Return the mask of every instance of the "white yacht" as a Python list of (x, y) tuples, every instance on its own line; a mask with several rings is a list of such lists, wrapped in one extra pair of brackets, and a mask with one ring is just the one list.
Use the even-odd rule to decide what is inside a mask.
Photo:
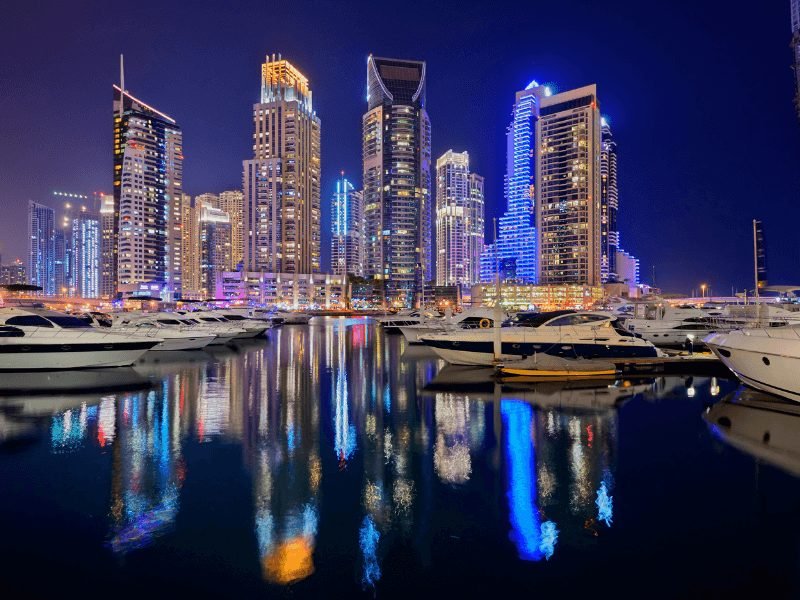
[[(517, 326), (447, 332), (422, 338), (423, 343), (431, 348), (441, 358), (452, 364), (461, 365), (489, 366), (501, 362), (510, 362), (543, 353), (562, 358), (615, 359), (655, 357), (661, 355), (653, 344), (635, 336), (620, 326), (614, 317), (606, 313), (583, 311), (557, 311), (516, 316)], [(495, 355), (495, 346), (499, 346), (499, 355)]]
[(391, 314), (375, 318), (384, 331), (388, 333), (400, 333), (400, 327), (405, 327), (419, 324), (424, 321), (441, 318), (438, 312), (418, 309), (403, 309), (394, 314)]
[(53, 311), (15, 307), (0, 309), (0, 371), (77, 369), (81, 368), (126, 366), (132, 364), (147, 351), (163, 341), (161, 338), (137, 338), (98, 331), (76, 317)]
[[(451, 313), (440, 318), (426, 319), (414, 325), (400, 326), (399, 329), (409, 344), (423, 344), (421, 338), (434, 334), (463, 329), (476, 329), (493, 327), (495, 316), (495, 312), (493, 308), (475, 307), (456, 314)], [(502, 313), (503, 319), (508, 315)]]
[(240, 335), (244, 333), (244, 329), (233, 328), (221, 323), (213, 325), (189, 318), (176, 312), (158, 312), (152, 313), (134, 311), (114, 315), (114, 325), (126, 326), (142, 318), (153, 319), (159, 324), (168, 328), (191, 332), (198, 336), (215, 336), (208, 345), (214, 345), (225, 344), (235, 339)]
[(187, 313), (183, 313), (185, 317), (199, 320), (203, 323), (207, 323), (212, 325), (222, 324), (242, 329), (246, 332), (235, 339), (245, 339), (257, 337), (261, 335), (271, 327), (271, 323), (242, 316), (234, 313), (226, 314), (219, 310), (207, 311), (198, 311)]
[(710, 333), (715, 331), (732, 329), (719, 319), (723, 311), (712, 311), (686, 306), (672, 307), (671, 306), (649, 306), (644, 318), (630, 317), (625, 319), (624, 326), (627, 330), (660, 347), (668, 347), (679, 348), (702, 345), (702, 339)]
[(737, 377), (746, 384), (757, 389), (800, 402), (800, 326), (784, 326), (735, 330), (727, 332), (711, 334), (703, 341)]
[(193, 350), (203, 348), (213, 342), (216, 336), (207, 332), (201, 332), (194, 328), (179, 328), (169, 327), (159, 322), (157, 318), (152, 318), (145, 315), (132, 319), (122, 319), (115, 325), (112, 315), (99, 312), (89, 312), (78, 316), (91, 326), (103, 331), (140, 338), (160, 338), (164, 340), (152, 348), (153, 351)]

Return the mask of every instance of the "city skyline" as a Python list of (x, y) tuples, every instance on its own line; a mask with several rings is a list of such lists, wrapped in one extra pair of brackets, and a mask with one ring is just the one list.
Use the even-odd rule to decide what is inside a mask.
[[(769, 99), (770, 114), (754, 114), (744, 100), (736, 99), (724, 107), (703, 100), (721, 80), (715, 69), (699, 69), (686, 60), (708, 34), (725, 49), (735, 42), (713, 23), (685, 24), (678, 20), (678, 9), (663, 16), (682, 33), (687, 49), (676, 48), (678, 69), (658, 62), (644, 78), (654, 89), (649, 91), (632, 76), (642, 63), (619, 52), (634, 40), (646, 50), (648, 42), (631, 26), (625, 35), (597, 10), (582, 18), (604, 26), (619, 64), (633, 63), (617, 80), (601, 62), (609, 59), (607, 48), (594, 58), (577, 59), (577, 50), (601, 38), (595, 34), (572, 49), (567, 42), (555, 45), (564, 58), (556, 59), (543, 48), (552, 35), (537, 28), (531, 49), (521, 54), (513, 41), (502, 44), (493, 56), (505, 62), (491, 75), (483, 58), (444, 55), (442, 42), (402, 43), (393, 36), (377, 41), (371, 34), (329, 57), (313, 57), (286, 37), (248, 40), (233, 51), (234, 56), (249, 55), (247, 65), (226, 57), (235, 67), (227, 77), (235, 83), (228, 100), (217, 107), (231, 116), (205, 115), (202, 122), (214, 136), (197, 129), (197, 110), (192, 110), (187, 96), (200, 90), (188, 77), (199, 68), (198, 57), (184, 53), (179, 60), (188, 70), (172, 83), (167, 73), (176, 56), (161, 67), (131, 39), (100, 40), (109, 47), (108, 57), (96, 53), (81, 60), (90, 72), (104, 71), (104, 84), (114, 81), (118, 51), (126, 52), (129, 88), (176, 118), (185, 131), (192, 120), (191, 149), (186, 161), (188, 193), (236, 188), (238, 174), (230, 171), (224, 149), (248, 143), (247, 111), (238, 99), (244, 89), (252, 97), (252, 83), (239, 75), (253, 70), (252, 57), (279, 50), (300, 65), (315, 87), (316, 107), (339, 148), (325, 146), (321, 197), (328, 198), (337, 171), (358, 172), (357, 122), (351, 117), (364, 109), (363, 65), (368, 53), (419, 58), (429, 64), (428, 82), (437, 95), (431, 102), (434, 156), (452, 146), (468, 150), (477, 170), (486, 177), (487, 227), (502, 210), (502, 124), (507, 118), (507, 102), (500, 98), (524, 87), (526, 80), (557, 81), (566, 89), (597, 81), (602, 91), (603, 111), (611, 116), (616, 140), (620, 142), (620, 197), (624, 207), (620, 217), (624, 246), (642, 259), (643, 278), (649, 282), (652, 264), (656, 266), (658, 286), (687, 290), (708, 278), (714, 288), (728, 289), (750, 284), (749, 222), (760, 217), (772, 242), (770, 250), (771, 281), (790, 283), (797, 257), (794, 247), (780, 247), (797, 188), (797, 174), (787, 167), (800, 155), (794, 111), (788, 4), (780, 3), (759, 18), (754, 37), (723, 59), (715, 54), (707, 60), (720, 61), (728, 77), (757, 73), (762, 82), (760, 100)], [(107, 159), (83, 161), (78, 173), (74, 161), (108, 148), (108, 130), (94, 116), (93, 99), (81, 124), (97, 142), (73, 141), (70, 172), (59, 164), (35, 181), (21, 181), (16, 159), (9, 157), (10, 181), (0, 186), (0, 200), (10, 216), (16, 215), (15, 225), (0, 224), (0, 252), (9, 259), (26, 254), (19, 236), (27, 199), (45, 203), (51, 189), (109, 190)], [(752, 147), (773, 136), (779, 137), (778, 170), (785, 176), (764, 186), (746, 174), (733, 182), (725, 173), (744, 172), (742, 158), (721, 151), (735, 140)], [(723, 116), (744, 115), (748, 126), (733, 134), (722, 130)], [(507, 19), (493, 17), (485, 23), (481, 40), (505, 27), (518, 31)], [(463, 82), (464, 69), (474, 70), (493, 92), (483, 100), (477, 92), (477, 81)], [(666, 81), (679, 76), (691, 86), (692, 94), (671, 96)], [(73, 85), (58, 91), (68, 109), (85, 94)], [(696, 260), (693, 243), (712, 242), (716, 250)], [(14, 107), (31, 85), (12, 77), (19, 84), (11, 98)], [(214, 140), (233, 118), (236, 123), (219, 148)], [(632, 23), (645, 23), (644, 13), (629, 9)], [(696, 132), (704, 119), (715, 132), (712, 136)], [(27, 144), (44, 142), (34, 128)], [(30, 149), (23, 145), (14, 152), (30, 158)], [(323, 47), (333, 39), (328, 31), (318, 42)], [(473, 12), (461, 17), (461, 25), (477, 18)], [(697, 209), (698, 219), (678, 218)], [(525, 23), (533, 19), (533, 11), (519, 17)], [(24, 57), (23, 64), (32, 65), (39, 57)], [(762, 213), (766, 204), (775, 208), (774, 215)], [(652, 44), (670, 45), (673, 41), (659, 38)], [(660, 106), (656, 94), (672, 98)], [(69, 126), (61, 125), (62, 137), (68, 137)], [(337, 77), (326, 74), (335, 63)], [(411, 36), (421, 38), (424, 25)], [(718, 155), (708, 164), (702, 157)], [(20, 122), (28, 122), (22, 108)], [(90, 85), (96, 95), (100, 85)], [(669, 161), (654, 158), (669, 155)]]

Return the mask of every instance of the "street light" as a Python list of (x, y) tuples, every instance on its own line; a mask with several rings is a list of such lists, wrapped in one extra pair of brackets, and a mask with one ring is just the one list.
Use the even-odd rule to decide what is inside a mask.
[(702, 284), (701, 285), (702, 297), (705, 298), (705, 294), (707, 286), (708, 285), (704, 283)]

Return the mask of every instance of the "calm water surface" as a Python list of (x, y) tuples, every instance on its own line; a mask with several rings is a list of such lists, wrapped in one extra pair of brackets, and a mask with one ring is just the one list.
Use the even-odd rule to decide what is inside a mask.
[(800, 456), (790, 452), (800, 418), (782, 410), (759, 411), (758, 419), (789, 442), (755, 440), (731, 437), (725, 425), (749, 415), (719, 416), (711, 406), (725, 399), (734, 403), (743, 392), (733, 380), (672, 377), (614, 384), (549, 384), (514, 388), (487, 383), (473, 370), (455, 369), (395, 336), (385, 336), (367, 319), (315, 319), (310, 326), (287, 326), (270, 332), (267, 340), (201, 352), (151, 353), (136, 368), (62, 374), (48, 382), (74, 388), (74, 393), (0, 397), (0, 587), (7, 597), (65, 596), (75, 591), (110, 597), (148, 596), (339, 597), (450, 596), (563, 594), (593, 597), (800, 597), (800, 474)]

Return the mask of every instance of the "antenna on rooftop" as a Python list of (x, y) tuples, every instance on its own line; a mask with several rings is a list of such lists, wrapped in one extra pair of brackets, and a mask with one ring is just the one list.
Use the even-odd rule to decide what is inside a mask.
[(120, 121), (122, 121), (124, 110), (124, 94), (125, 90), (124, 73), (124, 55), (120, 53), (120, 102), (119, 115)]

